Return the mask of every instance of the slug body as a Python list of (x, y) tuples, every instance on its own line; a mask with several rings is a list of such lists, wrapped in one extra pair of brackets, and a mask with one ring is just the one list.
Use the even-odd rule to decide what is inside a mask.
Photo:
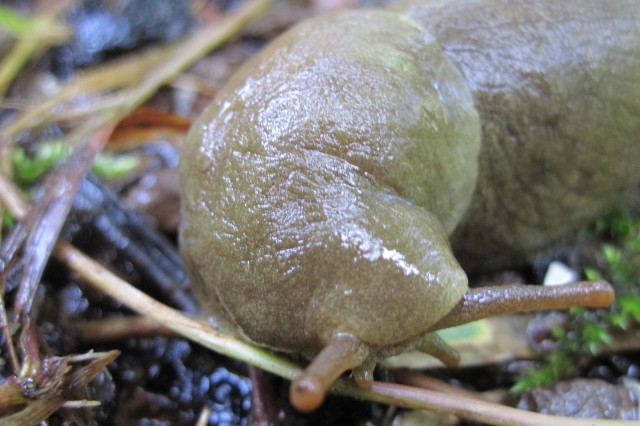
[(201, 304), (227, 319), (247, 339), (276, 349), (303, 353), (315, 359), (292, 387), (292, 400), (300, 409), (312, 409), (320, 403), (327, 387), (344, 371), (352, 368), (359, 383), (366, 384), (376, 360), (413, 348), (433, 354), (448, 364), (456, 364), (456, 355), (433, 331), (492, 314), (572, 305), (601, 306), (612, 303), (612, 290), (603, 283), (580, 284), (557, 290), (534, 287), (468, 290), (466, 276), (452, 252), (449, 236), (464, 264), (476, 269), (504, 265), (510, 252), (518, 262), (599, 214), (640, 180), (640, 1), (593, 0), (581, 2), (483, 0), (409, 2), (390, 10), (347, 11), (306, 21), (279, 37), (240, 69), (193, 125), (181, 155), (180, 167), (183, 189), (181, 249)]
[(538, 0), (513, 2), (508, 0), (442, 1), (410, 1), (402, 7), (436, 37), (448, 56), (462, 72), (471, 91), (482, 122), (482, 146), (477, 187), (470, 207), (451, 239), (456, 256), (467, 270), (482, 271), (525, 262), (555, 241), (582, 227), (617, 203), (640, 179), (640, 3), (636, 1), (558, 1)]

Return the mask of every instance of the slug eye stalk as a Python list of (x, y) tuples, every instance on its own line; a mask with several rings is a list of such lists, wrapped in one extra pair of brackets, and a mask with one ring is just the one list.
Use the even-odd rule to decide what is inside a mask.
[(551, 286), (531, 285), (514, 285), (476, 288), (467, 290), (462, 299), (450, 312), (433, 326), (431, 330), (438, 330), (463, 324), (487, 317), (513, 313), (553, 309), (559, 309), (577, 306), (595, 308), (602, 308), (610, 306), (615, 300), (615, 292), (612, 286), (606, 281), (600, 280), (596, 281), (582, 281), (564, 285)]
[[(555, 286), (525, 285), (515, 285), (469, 289), (457, 305), (443, 318), (433, 326), (431, 331), (415, 340), (414, 348), (437, 358), (450, 367), (454, 367), (458, 361), (458, 353), (440, 339), (433, 331), (463, 324), (487, 317), (512, 313), (565, 308), (577, 306), (596, 308), (607, 307), (615, 301), (615, 293), (611, 285), (604, 281), (582, 281), (570, 284)], [(311, 363), (292, 383), (290, 389), (290, 401), (299, 411), (311, 411), (317, 409), (323, 402), (328, 388), (345, 371), (361, 367), (371, 356), (371, 348), (349, 333), (340, 333), (335, 335), (329, 344), (315, 357)]]

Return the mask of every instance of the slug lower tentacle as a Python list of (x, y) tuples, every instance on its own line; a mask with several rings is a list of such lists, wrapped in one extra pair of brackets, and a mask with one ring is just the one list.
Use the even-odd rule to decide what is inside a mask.
[(303, 411), (309, 411), (317, 408), (322, 402), (329, 386), (345, 371), (359, 367), (369, 356), (370, 352), (369, 348), (353, 335), (341, 333), (334, 336), (329, 344), (323, 348), (310, 365), (292, 382), (290, 390), (290, 400), (295, 407)]
[(291, 401), (302, 411), (318, 407), (331, 383), (343, 372), (354, 368), (360, 384), (368, 384), (375, 361), (414, 348), (431, 354), (453, 366), (458, 357), (434, 331), (493, 314), (572, 306), (609, 306), (614, 290), (606, 283), (583, 283), (552, 289), (527, 286), (470, 290), (456, 255), (469, 270), (485, 270), (524, 261), (606, 209), (640, 181), (640, 0), (590, 0), (557, 2), (553, 0), (413, 0), (386, 10), (344, 11), (303, 22), (276, 39), (237, 72), (192, 127), (181, 154), (180, 169), (183, 187), (181, 248), (195, 291), (204, 308), (223, 316), (248, 340), (280, 350), (306, 354), (314, 361), (291, 386)]

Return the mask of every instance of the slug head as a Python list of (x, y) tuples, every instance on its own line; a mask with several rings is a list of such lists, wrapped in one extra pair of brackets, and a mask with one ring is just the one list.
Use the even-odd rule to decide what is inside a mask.
[(216, 300), (250, 340), (283, 350), (317, 353), (338, 333), (350, 332), (366, 343), (377, 347), (392, 346), (423, 333), (460, 300), (468, 282), (451, 253), (447, 236), (461, 217), (473, 191), (479, 145), (479, 121), (463, 79), (430, 35), (405, 15), (379, 11), (357, 11), (321, 17), (295, 27), (266, 48), (237, 73), (192, 128), (182, 152), (180, 168), (184, 190), (180, 246), (201, 301)]
[[(180, 169), (183, 188), (183, 219), (180, 230), (181, 250), (202, 307), (219, 316), (221, 311), (251, 341), (277, 349), (317, 356), (320, 381), (310, 382), (320, 396), (340, 372), (364, 364), (370, 370), (373, 361), (422, 343), (429, 328), (455, 306), (467, 289), (467, 278), (452, 255), (447, 236), (462, 216), (474, 190), (479, 146), (479, 121), (461, 74), (447, 59), (434, 39), (412, 20), (398, 13), (360, 10), (321, 17), (298, 25), (268, 46), (239, 71), (194, 124), (181, 154)], [(336, 359), (333, 349), (335, 340), (351, 342), (338, 358), (347, 362), (329, 366), (322, 359)]]

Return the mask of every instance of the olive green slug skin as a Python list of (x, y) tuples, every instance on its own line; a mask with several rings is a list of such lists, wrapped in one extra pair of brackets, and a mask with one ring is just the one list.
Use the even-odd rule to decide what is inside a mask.
[(198, 297), (205, 309), (221, 308), (246, 338), (277, 349), (316, 354), (339, 333), (351, 334), (366, 344), (374, 359), (417, 343), (444, 316), (451, 325), (458, 320), (446, 316), (468, 290), (466, 276), (451, 252), (448, 235), (465, 267), (477, 272), (524, 261), (616, 203), (640, 178), (640, 1), (573, 1), (427, 1), (400, 6), (402, 11), (347, 11), (306, 21), (275, 40), (235, 75), (193, 126), (181, 155), (180, 168), (183, 187), (181, 249)]
[(461, 70), (472, 92), (482, 122), (482, 142), (478, 183), (470, 208), (451, 238), (456, 256), (468, 273), (492, 270), (528, 261), (562, 237), (571, 234), (599, 215), (615, 207), (640, 179), (640, 0), (591, 0), (569, 1), (543, 0), (520, 1), (502, 0), (461, 0), (457, 1), (410, 1), (399, 6), (435, 36), (449, 57)]
[(451, 252), (447, 237), (464, 213), (476, 182), (480, 127), (470, 94), (460, 74), (430, 35), (406, 15), (388, 11), (350, 11), (315, 19), (289, 30), (247, 63), (231, 80), (193, 126), (181, 155), (180, 170), (184, 191), (181, 249), (200, 300), (216, 300), (249, 339), (278, 349), (314, 353), (326, 346), (335, 333), (351, 333), (376, 348), (398, 343), (423, 333), (457, 303), (467, 289), (467, 279)]

